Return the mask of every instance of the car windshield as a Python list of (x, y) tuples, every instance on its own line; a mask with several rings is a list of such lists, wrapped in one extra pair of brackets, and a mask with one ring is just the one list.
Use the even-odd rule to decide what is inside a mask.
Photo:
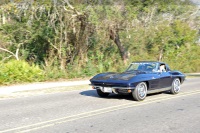
[(156, 63), (131, 63), (131, 64), (126, 71), (126, 72), (137, 71), (150, 71), (148, 72), (156, 71)]

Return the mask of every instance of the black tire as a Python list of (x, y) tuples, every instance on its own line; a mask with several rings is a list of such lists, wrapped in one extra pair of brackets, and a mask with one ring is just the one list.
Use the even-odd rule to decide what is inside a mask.
[(147, 86), (145, 82), (141, 82), (141, 84), (140, 82), (132, 92), (132, 97), (133, 95), (134, 100), (138, 101), (142, 101), (146, 98), (147, 92)]
[(97, 89), (97, 94), (101, 97), (108, 97), (109, 93), (105, 93), (103, 92), (99, 89)]
[(175, 78), (172, 83), (170, 93), (176, 95), (174, 94), (178, 94), (180, 91), (180, 87), (181, 83), (179, 78)]

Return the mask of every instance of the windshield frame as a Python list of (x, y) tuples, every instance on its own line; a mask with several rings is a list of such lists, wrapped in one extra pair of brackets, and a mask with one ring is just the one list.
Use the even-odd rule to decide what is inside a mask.
[(152, 72), (156, 72), (158, 69), (159, 63), (155, 62), (134, 62), (130, 64), (128, 68), (127, 68), (125, 72), (130, 72), (139, 71)]

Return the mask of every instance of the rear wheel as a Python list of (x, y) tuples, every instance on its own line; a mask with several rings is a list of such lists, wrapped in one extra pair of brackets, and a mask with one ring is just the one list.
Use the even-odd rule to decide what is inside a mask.
[(106, 97), (110, 94), (109, 93), (105, 93), (100, 90), (102, 89), (97, 89), (97, 94), (101, 97)]
[(147, 86), (145, 82), (142, 82), (138, 84), (134, 90), (133, 89), (132, 95), (134, 99), (134, 100), (139, 101), (141, 101), (145, 99), (147, 94)]
[(177, 78), (175, 78), (172, 83), (171, 90), (170, 89), (171, 94), (178, 94), (180, 91), (180, 85), (181, 83), (179, 79)]

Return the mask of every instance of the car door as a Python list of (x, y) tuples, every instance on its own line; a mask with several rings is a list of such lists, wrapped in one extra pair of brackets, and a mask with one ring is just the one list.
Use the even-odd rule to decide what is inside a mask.
[(172, 82), (172, 77), (169, 71), (165, 72), (160, 72), (159, 75), (160, 76), (159, 81), (159, 87), (162, 88), (170, 87)]
[(149, 90), (153, 90), (161, 88), (160, 87), (160, 76), (158, 70), (159, 63), (156, 63), (156, 65), (154, 69), (153, 68), (152, 72), (150, 76), (149, 83)]
[(148, 80), (149, 84), (149, 90), (153, 90), (161, 88), (160, 87), (160, 77), (158, 73), (159, 72), (155, 72), (150, 75), (149, 76), (149, 82)]

